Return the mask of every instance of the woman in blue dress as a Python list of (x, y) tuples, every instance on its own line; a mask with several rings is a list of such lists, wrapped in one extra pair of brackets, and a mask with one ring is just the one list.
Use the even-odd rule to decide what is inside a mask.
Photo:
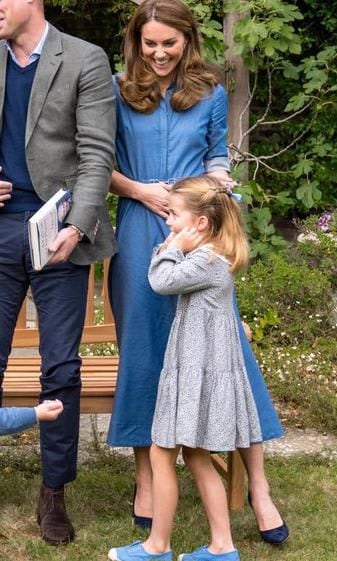
[[(230, 183), (226, 135), (227, 97), (223, 88), (201, 60), (197, 27), (190, 11), (180, 0), (144, 0), (138, 8), (128, 27), (125, 40), (125, 74), (114, 79), (117, 104), (117, 159), (119, 171), (113, 172), (111, 190), (119, 196), (117, 215), (117, 235), (119, 252), (111, 261), (109, 280), (111, 304), (116, 324), (120, 361), (117, 387), (107, 441), (111, 446), (134, 447), (136, 470), (136, 482), (133, 509), (134, 522), (143, 527), (151, 526), (152, 506), (151, 488), (152, 476), (149, 454), (152, 421), (160, 372), (167, 341), (176, 306), (175, 297), (158, 295), (152, 291), (147, 278), (153, 247), (167, 238), (167, 195), (171, 184), (180, 178), (208, 173)], [(278, 544), (285, 539), (283, 522), (269, 495), (269, 488), (264, 472), (262, 443), (252, 443), (251, 448), (239, 450), (248, 472), (251, 501), (263, 540)], [(264, 440), (281, 436), (283, 431), (242, 327), (240, 335), (246, 365), (258, 412)]]

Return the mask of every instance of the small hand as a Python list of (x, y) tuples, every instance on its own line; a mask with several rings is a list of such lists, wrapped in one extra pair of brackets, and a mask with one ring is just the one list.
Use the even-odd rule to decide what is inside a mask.
[(60, 400), (57, 399), (53, 400), (46, 400), (37, 406), (35, 408), (36, 413), (38, 420), (49, 421), (56, 420), (60, 414), (63, 410), (63, 404)]
[(177, 233), (171, 232), (164, 241), (161, 245), (160, 248), (160, 252), (166, 249), (171, 241), (175, 238), (176, 234)]
[(79, 241), (78, 233), (72, 228), (63, 228), (58, 234), (54, 241), (50, 245), (48, 249), (54, 254), (47, 264), (54, 264), (58, 263), (65, 262), (76, 247)]
[[(0, 180), (0, 207), (4, 207), (5, 206), (5, 202), (11, 198), (11, 193), (13, 188), (12, 183), (5, 181)], [(1, 165), (0, 167), (0, 173), (2, 170)]]
[(197, 229), (193, 227), (185, 227), (178, 233), (174, 237), (167, 245), (168, 248), (175, 247), (173, 248), (179, 249), (185, 253), (187, 253), (195, 249), (200, 246), (204, 239)]

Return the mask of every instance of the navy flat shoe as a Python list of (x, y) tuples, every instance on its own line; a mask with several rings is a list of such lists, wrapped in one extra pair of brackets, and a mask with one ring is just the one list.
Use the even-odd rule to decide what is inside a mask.
[(150, 530), (152, 527), (152, 518), (150, 517), (144, 517), (133, 514), (132, 520), (133, 518), (133, 524), (137, 526), (143, 530)]
[[(278, 527), (267, 530), (259, 530), (260, 535), (263, 540), (267, 543), (274, 545), (280, 545), (286, 542), (289, 536), (289, 530), (286, 523), (282, 520), (283, 524)], [(253, 509), (250, 492), (248, 495), (248, 502), (252, 509)]]
[(137, 526), (143, 530), (148, 530), (152, 528), (152, 519), (151, 517), (139, 516), (135, 514), (135, 500), (137, 492), (137, 486), (135, 482), (134, 489), (133, 499), (132, 506), (132, 516), (133, 524)]
[(259, 530), (262, 539), (266, 542), (273, 545), (281, 545), (286, 542), (289, 536), (289, 530), (286, 523), (283, 520), (283, 524), (279, 527), (268, 530), (263, 531)]

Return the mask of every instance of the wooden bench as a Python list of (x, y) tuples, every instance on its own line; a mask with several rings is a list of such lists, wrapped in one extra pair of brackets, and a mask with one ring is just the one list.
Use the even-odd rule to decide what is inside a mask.
[[(33, 406), (38, 402), (40, 387), (39, 379), (40, 373), (40, 358), (37, 352), (39, 344), (39, 337), (36, 319), (31, 313), (33, 305), (28, 295), (23, 305), (16, 326), (13, 342), (14, 353), (10, 357), (4, 380), (4, 389), (3, 406)], [(82, 379), (81, 406), (81, 413), (111, 413), (116, 386), (119, 356), (90, 356), (84, 355), (82, 359), (81, 375)], [(97, 296), (97, 284), (95, 277), (95, 270), (92, 265), (90, 273), (86, 317), (82, 340), (83, 344), (116, 342), (115, 326), (108, 299), (107, 285), (108, 269), (108, 259), (103, 265), (103, 281)], [(227, 484), (229, 505), (232, 510), (242, 508), (244, 503), (244, 468), (238, 452), (228, 453), (227, 463), (217, 454), (212, 455), (213, 463), (221, 475), (225, 477)], [(32, 349), (28, 356), (16, 356), (16, 349)], [(97, 297), (100, 301), (98, 303), (100, 320), (96, 322), (97, 308)]]

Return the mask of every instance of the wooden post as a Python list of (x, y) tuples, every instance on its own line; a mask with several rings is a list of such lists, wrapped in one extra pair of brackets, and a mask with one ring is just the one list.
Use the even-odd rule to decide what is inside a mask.
[(226, 481), (228, 508), (232, 511), (241, 509), (244, 507), (245, 495), (245, 468), (239, 452), (237, 450), (227, 453), (227, 462), (219, 454), (211, 454), (211, 458), (213, 465), (218, 472)]
[[(233, 27), (240, 18), (240, 14), (236, 13), (229, 13), (224, 16), (223, 23), (224, 40), (228, 47), (226, 54), (226, 59), (230, 68), (227, 86), (229, 97), (228, 137), (228, 145), (233, 144), (238, 147), (243, 152), (248, 151), (249, 145), (249, 141), (248, 136), (243, 139), (243, 135), (249, 126), (249, 71), (245, 66), (241, 57), (234, 54), (233, 50), (235, 45), (233, 35)], [(242, 169), (242, 178), (246, 180), (248, 173), (248, 166), (245, 165)], [(231, 150), (231, 156), (235, 159), (235, 151)]]

